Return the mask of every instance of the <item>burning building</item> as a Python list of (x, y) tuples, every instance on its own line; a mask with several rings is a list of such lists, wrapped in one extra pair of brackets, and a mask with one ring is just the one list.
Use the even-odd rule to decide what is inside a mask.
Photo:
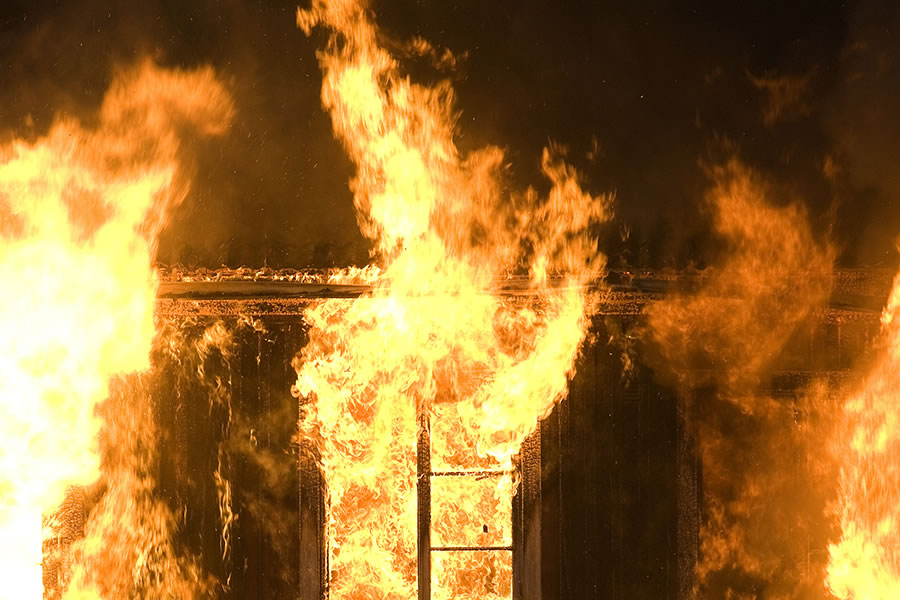
[[(344, 152), (357, 225), (369, 253), (363, 265), (320, 268), (159, 266), (167, 228), (194, 192), (204, 197), (204, 166), (228, 133), (247, 126), (237, 83), (213, 67), (160, 66), (149, 58), (116, 69), (98, 110), (83, 118), (56, 116), (47, 131), (30, 130), (0, 145), (0, 237), (4, 287), (0, 360), (0, 519), (3, 598), (203, 598), (379, 599), (730, 598), (888, 599), (900, 592), (897, 453), (896, 282), (888, 268), (840, 269), (841, 251), (793, 188), (749, 165), (736, 142), (719, 141), (724, 158), (703, 160), (702, 215), (712, 234), (708, 265), (637, 266), (652, 249), (615, 222), (623, 202), (588, 179), (567, 147), (547, 142), (536, 165), (540, 181), (518, 181), (507, 149), (464, 139), (453, 78), (468, 59), (417, 34), (400, 38), (381, 29), (371, 6), (356, 0), (315, 0), (288, 18), (292, 33), (315, 41), (322, 105)], [(765, 128), (811, 114), (807, 93), (815, 78), (750, 75), (748, 84), (768, 98), (759, 120)], [(845, 184), (837, 157), (828, 154), (817, 168), (835, 191)], [(592, 162), (604, 153), (596, 136), (587, 155)]]

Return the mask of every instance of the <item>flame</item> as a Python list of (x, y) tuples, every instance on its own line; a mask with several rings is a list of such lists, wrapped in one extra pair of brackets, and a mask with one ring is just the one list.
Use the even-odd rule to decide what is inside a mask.
[(842, 534), (839, 541), (830, 545), (826, 584), (836, 598), (860, 600), (885, 600), (900, 597), (900, 469), (900, 351), (900, 275), (897, 275), (881, 319), (883, 340), (880, 350), (860, 390), (846, 399), (843, 406), (843, 417), (836, 455), (841, 464), (840, 493), (836, 511)]
[(222, 133), (232, 110), (228, 96), (209, 69), (192, 72), (164, 71), (146, 63), (118, 75), (106, 95), (93, 129), (71, 118), (59, 118), (44, 137), (31, 141), (17, 139), (0, 148), (0, 412), (0, 564), (3, 595), (17, 600), (42, 597), (42, 514), (56, 510), (69, 486), (90, 484), (100, 476), (101, 456), (97, 440), (102, 424), (96, 409), (107, 396), (110, 381), (123, 374), (147, 369), (154, 332), (153, 310), (158, 279), (152, 266), (156, 235), (164, 224), (165, 211), (182, 199), (187, 189), (177, 169), (178, 128), (188, 124), (204, 135)]
[[(515, 483), (512, 464), (523, 439), (564, 394), (577, 352), (588, 326), (589, 304), (585, 286), (601, 276), (605, 263), (590, 227), (609, 218), (609, 198), (583, 193), (576, 172), (562, 160), (560, 148), (545, 149), (541, 167), (551, 186), (545, 199), (534, 190), (510, 194), (503, 178), (503, 152), (490, 146), (463, 157), (455, 145), (456, 118), (450, 84), (422, 87), (401, 76), (399, 65), (378, 43), (379, 33), (368, 17), (368, 8), (355, 2), (315, 0), (311, 9), (298, 11), (298, 23), (307, 33), (320, 24), (333, 31), (326, 49), (318, 54), (324, 75), (322, 97), (339, 138), (358, 167), (351, 185), (363, 233), (373, 240), (380, 273), (371, 294), (356, 300), (326, 300), (306, 312), (310, 340), (294, 364), (299, 374), (295, 393), (308, 399), (301, 427), (319, 440), (329, 498), (330, 598), (414, 599), (417, 585), (417, 437), (421, 426), (430, 445), (430, 472), (491, 471), (484, 475), (420, 476), (419, 486), (431, 482), (431, 546), (511, 546), (511, 501)], [(508, 598), (511, 594), (511, 554), (508, 550), (435, 552), (431, 561), (434, 598)], [(523, 273), (521, 295), (504, 299), (499, 287), (514, 273)]]

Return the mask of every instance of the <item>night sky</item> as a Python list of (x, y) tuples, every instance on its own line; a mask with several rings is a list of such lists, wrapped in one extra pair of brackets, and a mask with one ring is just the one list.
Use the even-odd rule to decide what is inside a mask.
[[(540, 149), (551, 141), (565, 145), (592, 192), (616, 192), (616, 218), (600, 242), (613, 267), (683, 267), (713, 263), (717, 246), (702, 200), (709, 183), (705, 169), (735, 155), (772, 182), (774, 203), (802, 202), (817, 234), (837, 245), (840, 266), (896, 266), (900, 230), (900, 2), (580, 2), (399, 0), (371, 5), (387, 42), (400, 44), (416, 34), (464, 58), (454, 73), (440, 73), (411, 59), (403, 63), (415, 79), (452, 78), (461, 111), (458, 144), (463, 151), (494, 143), (507, 150), (514, 185), (545, 186), (539, 175)], [(90, 121), (115, 70), (148, 56), (163, 66), (213, 65), (234, 94), (238, 112), (228, 136), (215, 140), (188, 140), (193, 187), (185, 203), (177, 209), (159, 245), (160, 262), (193, 266), (318, 267), (366, 263), (369, 244), (358, 232), (348, 183), (353, 168), (333, 136), (319, 99), (321, 81), (314, 49), (326, 39), (321, 32), (308, 39), (295, 25), (296, 3), (280, 1), (157, 0), (131, 3), (91, 0), (77, 2), (5, 0), (0, 7), (0, 128), (3, 138), (39, 136), (60, 112)]]

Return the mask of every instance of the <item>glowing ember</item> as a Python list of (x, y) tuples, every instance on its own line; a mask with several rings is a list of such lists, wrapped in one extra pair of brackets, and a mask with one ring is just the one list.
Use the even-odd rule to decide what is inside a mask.
[[(419, 486), (431, 483), (431, 546), (507, 548), (511, 543), (512, 466), (522, 440), (564, 393), (589, 320), (585, 284), (601, 276), (604, 262), (589, 228), (609, 217), (608, 198), (591, 196), (581, 191), (574, 171), (547, 149), (542, 169), (552, 185), (547, 199), (532, 190), (512, 195), (504, 191), (502, 151), (490, 147), (462, 157), (454, 145), (455, 121), (451, 86), (422, 87), (401, 76), (396, 62), (377, 42), (377, 30), (367, 18), (368, 9), (353, 2), (314, 2), (311, 10), (298, 12), (298, 24), (307, 32), (320, 23), (333, 31), (327, 49), (318, 55), (324, 72), (322, 100), (358, 171), (352, 185), (362, 231), (374, 241), (383, 272), (370, 296), (353, 301), (327, 300), (306, 313), (311, 339), (297, 360), (297, 394), (312, 399), (301, 427), (319, 439), (329, 497), (330, 597), (412, 599), (417, 591), (417, 534), (417, 420), (431, 446), (430, 471), (491, 471), (490, 477), (421, 475)], [(511, 594), (511, 552), (499, 549), (487, 551), (440, 551), (429, 560), (435, 598), (508, 598)], [(504, 301), (495, 290), (498, 280), (521, 271), (527, 295)]]
[(840, 495), (837, 512), (842, 530), (841, 540), (829, 547), (830, 559), (827, 578), (828, 589), (838, 598), (860, 600), (886, 600), (900, 597), (900, 471), (900, 319), (900, 275), (894, 281), (892, 293), (882, 315), (883, 339), (879, 354), (860, 391), (844, 402), (842, 437), (836, 454), (841, 462)]
[(231, 112), (230, 101), (209, 70), (190, 73), (162, 71), (146, 64), (119, 76), (104, 99), (96, 129), (87, 129), (72, 119), (60, 119), (43, 138), (33, 141), (16, 140), (0, 149), (0, 375), (0, 539), (0, 576), (4, 597), (22, 599), (42, 597), (42, 546), (41, 515), (57, 509), (69, 485), (85, 485), (98, 478), (101, 460), (96, 439), (101, 423), (94, 409), (106, 398), (111, 378), (147, 368), (154, 333), (153, 312), (157, 280), (152, 264), (155, 236), (163, 225), (165, 210), (184, 196), (185, 186), (177, 177), (175, 126), (189, 122), (205, 134), (221, 132)]

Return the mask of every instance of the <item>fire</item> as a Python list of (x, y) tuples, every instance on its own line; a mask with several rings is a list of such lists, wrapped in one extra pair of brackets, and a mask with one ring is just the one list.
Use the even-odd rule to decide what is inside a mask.
[(695, 389), (712, 381), (720, 385), (743, 410), (749, 413), (755, 409), (754, 389), (773, 364), (792, 335), (802, 327), (816, 309), (825, 305), (831, 290), (834, 249), (815, 238), (802, 205), (795, 202), (782, 206), (773, 205), (774, 189), (758, 174), (733, 157), (723, 165), (709, 170), (713, 185), (705, 199), (713, 218), (714, 229), (724, 244), (723, 258), (705, 273), (699, 290), (691, 294), (675, 294), (648, 307), (648, 332), (664, 358), (656, 366), (684, 390)]
[(830, 558), (827, 574), (827, 587), (836, 598), (860, 600), (886, 600), (900, 597), (900, 470), (900, 342), (900, 275), (898, 275), (881, 319), (883, 337), (880, 351), (859, 392), (844, 401), (842, 430), (836, 454), (841, 463), (840, 495), (836, 510), (842, 533), (841, 540), (828, 546)]
[(191, 125), (204, 135), (222, 133), (232, 110), (229, 98), (209, 69), (193, 72), (163, 71), (147, 63), (118, 75), (103, 101), (95, 128), (88, 128), (72, 118), (59, 118), (44, 137), (32, 141), (18, 139), (0, 147), (0, 339), (0, 533), (0, 571), (4, 596), (18, 600), (42, 597), (42, 514), (56, 510), (69, 486), (90, 484), (100, 476), (101, 454), (97, 440), (102, 424), (96, 410), (107, 396), (110, 382), (120, 375), (147, 369), (154, 332), (153, 311), (158, 278), (152, 266), (156, 236), (163, 225), (166, 210), (181, 200), (187, 189), (178, 169), (176, 126)]
[[(429, 585), (435, 598), (508, 598), (511, 594), (511, 500), (515, 485), (514, 460), (523, 439), (562, 396), (589, 323), (587, 284), (597, 281), (606, 265), (590, 230), (609, 218), (609, 199), (582, 192), (576, 172), (561, 159), (559, 148), (545, 150), (541, 166), (551, 186), (544, 199), (534, 190), (510, 194), (505, 187), (502, 151), (491, 147), (464, 156), (456, 149), (453, 90), (446, 82), (427, 88), (402, 77), (398, 63), (378, 43), (379, 33), (368, 17), (368, 8), (351, 1), (314, 1), (311, 9), (298, 11), (298, 24), (308, 33), (319, 24), (332, 30), (327, 48), (318, 54), (323, 71), (322, 101), (358, 171), (351, 185), (362, 231), (374, 242), (381, 274), (369, 296), (355, 300), (326, 300), (306, 312), (310, 340), (298, 357), (296, 394), (308, 399), (301, 428), (319, 440), (329, 499), (330, 598), (408, 599)], [(431, 548), (418, 548), (417, 525), (422, 503), (430, 505), (431, 517), (423, 523)], [(502, 294), (502, 286), (521, 283), (520, 294)], [(431, 571), (430, 581), (417, 580)]]
[(644, 337), (648, 341), (646, 358), (659, 376), (678, 389), (688, 426), (695, 437), (702, 478), (703, 515), (699, 531), (699, 559), (696, 566), (696, 598), (745, 598), (762, 588), (770, 598), (821, 598), (824, 565), (810, 549), (810, 540), (824, 547), (829, 532), (821, 524), (830, 482), (827, 460), (814, 450), (830, 433), (832, 406), (824, 400), (827, 388), (824, 382), (789, 398), (770, 394), (765, 384), (774, 369), (785, 368), (786, 350), (794, 337), (805, 335), (809, 324), (827, 303), (832, 288), (834, 248), (816, 236), (800, 203), (784, 203), (776, 186), (734, 157), (710, 170), (711, 186), (704, 200), (723, 250), (714, 265), (700, 275), (697, 289), (672, 294), (648, 306)]

